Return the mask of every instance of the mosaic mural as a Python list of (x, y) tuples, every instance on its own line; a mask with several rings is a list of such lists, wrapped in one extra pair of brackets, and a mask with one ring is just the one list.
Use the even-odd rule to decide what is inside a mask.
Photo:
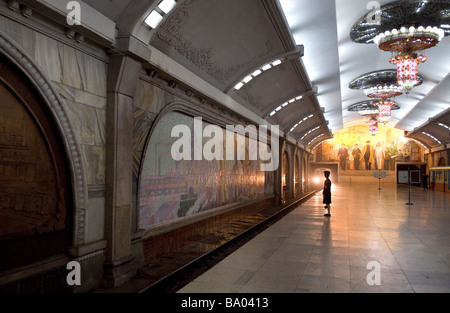
[(315, 150), (316, 161), (319, 162), (329, 161), (334, 162), (339, 162), (342, 156), (345, 160), (347, 169), (363, 170), (365, 167), (363, 156), (367, 148), (368, 141), (370, 145), (372, 169), (395, 170), (395, 162), (419, 162), (423, 161), (423, 147), (417, 143), (404, 137), (403, 131), (394, 128), (379, 124), (378, 134), (373, 135), (368, 132), (368, 125), (357, 125), (345, 128), (335, 133), (334, 138), (321, 143)]
[[(192, 131), (194, 127), (194, 118), (177, 112), (170, 112), (161, 119), (155, 128), (147, 145), (139, 179), (138, 207), (139, 221), (139, 227), (146, 228), (166, 222), (170, 222), (208, 210), (226, 205), (243, 203), (263, 198), (267, 195), (273, 195), (274, 179), (272, 172), (264, 172), (260, 170), (260, 161), (253, 161), (248, 159), (248, 143), (246, 147), (246, 160), (184, 160), (176, 161), (171, 156), (172, 145), (178, 140), (177, 136), (172, 139), (171, 134), (173, 127), (180, 124), (188, 126)], [(208, 142), (208, 138), (203, 138), (203, 145)], [(194, 150), (194, 140), (192, 135), (192, 146)], [(203, 128), (209, 123), (203, 122)], [(224, 135), (226, 130), (222, 129)]]

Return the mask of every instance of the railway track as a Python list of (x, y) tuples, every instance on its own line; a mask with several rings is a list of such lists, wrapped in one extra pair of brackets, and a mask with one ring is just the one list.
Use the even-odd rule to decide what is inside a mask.
[(267, 217), (255, 216), (252, 221), (245, 221), (245, 225), (233, 225), (237, 228), (245, 229), (244, 230), (218, 246), (214, 249), (205, 253), (184, 265), (167, 275), (139, 291), (139, 293), (175, 293), (196, 278), (208, 270), (216, 264), (235, 251), (258, 234), (265, 230), (301, 204), (313, 196), (319, 190), (315, 190), (308, 193)]

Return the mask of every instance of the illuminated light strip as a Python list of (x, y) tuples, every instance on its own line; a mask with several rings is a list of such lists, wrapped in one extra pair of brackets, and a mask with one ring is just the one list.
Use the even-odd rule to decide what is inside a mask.
[(414, 141), (423, 147), (423, 148), (428, 149), (428, 147), (427, 147), (421, 142), (413, 138), (409, 138)]
[(309, 145), (316, 140), (321, 137), (325, 135), (326, 134), (321, 134), (317, 136), (308, 143), (307, 145)]
[(437, 142), (437, 143), (442, 144), (437, 138), (430, 134), (425, 132), (423, 132), (421, 133), (431, 138)]
[(281, 58), (276, 60), (263, 66), (262, 67), (251, 74), (245, 77), (242, 81), (237, 84), (236, 85), (234, 88), (236, 91), (241, 89), (244, 85), (251, 81), (251, 80), (259, 75), (263, 72), (268, 70), (281, 64), (282, 62)]
[(312, 148), (310, 149), (312, 150), (316, 149), (318, 145), (319, 145), (323, 142), (327, 140), (328, 139), (324, 139), (320, 141)]
[(308, 119), (314, 116), (313, 114), (310, 115), (304, 118), (293, 126), (290, 131), (292, 132), (292, 131), (302, 123)]
[(416, 28), (412, 26), (408, 28), (402, 26), (399, 30), (395, 29), (381, 33), (374, 38), (374, 43), (378, 45), (378, 46), (385, 41), (397, 38), (419, 37), (421, 36), (430, 37), (435, 37), (440, 42), (445, 35), (445, 31), (435, 26), (436, 27), (427, 26), (429, 27), (420, 26)]
[(318, 126), (314, 128), (307, 132), (301, 139), (302, 140), (306, 137), (311, 133), (320, 128), (322, 126)]
[(176, 6), (177, 2), (174, 0), (163, 0), (158, 4), (158, 8), (163, 12), (163, 15), (156, 10), (155, 9), (151, 11), (151, 12), (146, 18), (144, 22), (150, 27), (154, 29), (159, 25), (164, 18), (164, 15), (166, 15)]
[(438, 125), (445, 128), (450, 130), (450, 127), (444, 124), (439, 122)]

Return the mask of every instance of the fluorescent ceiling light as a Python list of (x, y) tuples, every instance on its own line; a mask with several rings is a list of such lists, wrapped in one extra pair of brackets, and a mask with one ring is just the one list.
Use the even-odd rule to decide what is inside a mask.
[(167, 14), (173, 9), (176, 4), (177, 3), (173, 0), (164, 0), (157, 6), (166, 14)]
[(257, 70), (251, 75), (255, 77), (261, 74), (262, 72), (262, 71), (258, 69), (259, 70)]
[(276, 66), (282, 63), (281, 60), (277, 60), (271, 63), (273, 64), (271, 65)]
[(153, 10), (148, 16), (145, 20), (145, 23), (152, 28), (156, 28), (163, 18), (157, 11)]
[(244, 84), (241, 82), (239, 83), (235, 86), (235, 90), (239, 90)]
[(245, 83), (247, 83), (252, 80), (253, 77), (249, 75), (248, 77), (247, 75), (246, 79), (245, 77), (243, 81)]

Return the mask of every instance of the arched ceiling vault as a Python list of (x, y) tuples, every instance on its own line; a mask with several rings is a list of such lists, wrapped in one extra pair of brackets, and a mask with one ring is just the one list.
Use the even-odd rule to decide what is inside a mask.
[[(347, 125), (366, 122), (358, 113), (347, 110), (353, 104), (366, 99), (364, 93), (347, 87), (352, 80), (366, 73), (392, 67), (388, 62), (390, 54), (380, 50), (373, 44), (357, 44), (350, 39), (350, 29), (360, 17), (370, 13), (367, 3), (359, 0), (323, 0), (319, 1), (301, 0), (176, 0), (176, 6), (166, 15), (158, 8), (162, 0), (80, 0), (84, 14), (81, 25), (75, 29), (110, 50), (128, 54), (141, 60), (147, 68), (199, 94), (205, 99), (222, 105), (255, 123), (278, 125), (288, 139), (301, 146), (310, 148)], [(419, 72), (425, 81), (408, 95), (396, 98), (401, 109), (393, 111), (391, 125), (406, 132), (410, 137), (425, 143), (434, 150), (450, 145), (449, 129), (442, 125), (449, 126), (450, 88), (450, 38), (445, 37), (438, 46), (427, 50), (428, 61), (420, 65)], [(65, 23), (67, 1), (53, 0), (21, 1), (61, 23)], [(153, 9), (163, 14), (163, 20), (153, 29), (145, 24), (145, 20)], [(381, 6), (392, 1), (379, 0)], [(432, 0), (424, 1), (421, 10)]]

